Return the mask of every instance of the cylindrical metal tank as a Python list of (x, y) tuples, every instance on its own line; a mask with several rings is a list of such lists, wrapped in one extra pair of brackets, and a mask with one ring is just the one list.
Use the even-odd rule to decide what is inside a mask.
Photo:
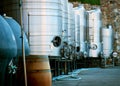
[(60, 0), (54, 0), (56, 1), (50, 0), (26, 0), (24, 1), (23, 2), (23, 20), (25, 32), (28, 34), (30, 47), (31, 51), (30, 54), (33, 55), (45, 55), (54, 56), (58, 56), (60, 55), (59, 51), (61, 43), (62, 29), (62, 5)]
[(62, 37), (63, 41), (68, 43), (68, 0), (61, 0), (62, 4)]
[(80, 17), (78, 7), (75, 7), (74, 10), (74, 14), (75, 18), (74, 16), (75, 20), (75, 52), (74, 50), (75, 56), (74, 57), (78, 59), (80, 58), (80, 51), (79, 53), (80, 49)]
[(73, 59), (73, 58), (75, 55), (75, 15), (73, 9), (73, 4), (68, 2), (68, 42), (70, 55), (69, 58), (72, 59)]
[(69, 53), (68, 42), (68, 0), (61, 0), (62, 6), (62, 42), (60, 50), (60, 54), (62, 58), (68, 58), (69, 57)]
[(100, 8), (98, 8), (88, 11), (87, 12), (87, 21), (88, 35), (87, 35), (89, 43), (89, 57), (99, 57), (99, 55), (101, 51), (101, 37), (100, 39), (101, 35), (101, 12)]
[[(9, 17), (5, 16), (4, 18), (10, 26), (15, 36), (16, 41), (17, 45), (17, 56), (22, 56), (22, 43), (21, 32), (21, 28), (19, 24), (16, 22), (18, 21), (16, 21), (11, 17)], [(25, 51), (25, 55), (28, 56), (30, 51), (30, 50), (27, 37), (26, 36), (24, 32), (24, 41), (25, 49), (24, 47)]]
[(85, 53), (86, 55), (87, 50), (86, 45), (87, 47), (87, 42), (86, 44), (87, 40), (87, 36), (86, 32), (87, 34), (86, 23), (86, 11), (83, 4), (80, 4), (78, 7), (80, 18), (79, 17), (80, 21), (80, 52), (84, 54)]
[(0, 14), (0, 86), (3, 86), (4, 82), (5, 72), (7, 71), (5, 71), (7, 66), (12, 58), (15, 57), (16, 57), (17, 53), (17, 47), (15, 37), (12, 31), (10, 26), (9, 25)]
[(112, 55), (113, 49), (113, 33), (112, 26), (110, 24), (107, 29), (107, 26), (106, 28), (102, 28), (102, 34), (103, 48), (103, 52), (104, 58), (106, 58), (110, 57), (111, 53)]
[[(74, 8), (75, 20), (75, 47), (77, 48), (77, 52), (79, 52), (80, 48), (80, 17), (78, 7), (76, 7)], [(79, 48), (79, 49), (78, 50), (78, 48)]]
[(70, 45), (74, 45), (75, 37), (75, 23), (74, 18), (73, 5), (72, 3), (68, 3), (68, 44)]

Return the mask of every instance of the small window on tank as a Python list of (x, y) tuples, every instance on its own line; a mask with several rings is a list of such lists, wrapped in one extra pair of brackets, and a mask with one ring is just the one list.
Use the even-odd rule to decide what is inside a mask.
[(97, 49), (97, 45), (95, 44), (93, 44), (92, 47), (93, 50), (96, 50)]

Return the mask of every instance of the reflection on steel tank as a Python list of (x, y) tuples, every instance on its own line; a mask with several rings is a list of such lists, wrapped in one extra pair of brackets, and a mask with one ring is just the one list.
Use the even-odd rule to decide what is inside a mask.
[(68, 43), (68, 0), (61, 0), (63, 6), (62, 7), (62, 37), (64, 42)]
[(87, 46), (86, 48), (87, 44), (87, 36), (86, 32), (87, 34), (86, 23), (86, 11), (83, 4), (80, 4), (78, 7), (80, 18), (79, 17), (80, 21), (80, 51), (83, 56), (86, 57), (87, 51)]
[(95, 9), (88, 11), (87, 12), (87, 27), (89, 31), (88, 32), (89, 49), (89, 57), (99, 57), (99, 55), (101, 51), (101, 37), (100, 39), (101, 35), (100, 37), (101, 33), (101, 25), (102, 27), (101, 22), (101, 12), (100, 8), (95, 8)]
[(80, 44), (80, 17), (78, 7), (76, 7), (74, 8), (75, 20), (75, 52), (77, 56), (77, 58), (79, 58)]
[(73, 9), (73, 4), (69, 2), (68, 3), (68, 39), (69, 51), (71, 55), (70, 56), (69, 55), (70, 59), (74, 59), (73, 58), (75, 55), (74, 56), (75, 52), (75, 15)]
[(76, 45), (74, 44), (75, 38), (75, 22), (74, 18), (73, 5), (72, 3), (68, 3), (68, 44), (71, 45)]
[(69, 58), (69, 53), (68, 40), (68, 0), (61, 0), (62, 6), (62, 41), (60, 50), (60, 54), (62, 58)]
[(0, 44), (0, 86), (3, 86), (4, 82), (5, 72), (7, 66), (12, 58), (17, 56), (17, 47), (15, 37), (12, 31), (10, 26), (9, 25), (4, 19), (1, 15), (0, 17), (0, 41), (1, 39)]
[(80, 18), (79, 11), (77, 7), (75, 9), (74, 7), (75, 20), (75, 43), (76, 47), (80, 47), (80, 19), (79, 21)]
[(29, 38), (30, 49), (31, 49), (30, 55), (45, 55), (54, 56), (58, 56), (60, 55), (59, 51), (61, 43), (62, 29), (62, 5), (60, 0), (33, 0), (26, 0), (24, 1), (23, 2), (23, 22), (25, 31), (27, 34)]

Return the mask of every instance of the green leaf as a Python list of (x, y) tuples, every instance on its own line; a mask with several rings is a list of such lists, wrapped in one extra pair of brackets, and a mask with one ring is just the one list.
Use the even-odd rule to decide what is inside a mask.
[(83, 3), (83, 4), (87, 3), (93, 5), (100, 5), (100, 0), (68, 0), (72, 2), (75, 1), (77, 1)]

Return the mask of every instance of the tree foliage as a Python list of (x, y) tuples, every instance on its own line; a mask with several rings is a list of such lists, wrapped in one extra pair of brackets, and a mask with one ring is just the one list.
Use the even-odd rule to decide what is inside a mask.
[(100, 0), (68, 0), (71, 2), (77, 1), (83, 3), (83, 4), (88, 3), (94, 5), (100, 5)]

